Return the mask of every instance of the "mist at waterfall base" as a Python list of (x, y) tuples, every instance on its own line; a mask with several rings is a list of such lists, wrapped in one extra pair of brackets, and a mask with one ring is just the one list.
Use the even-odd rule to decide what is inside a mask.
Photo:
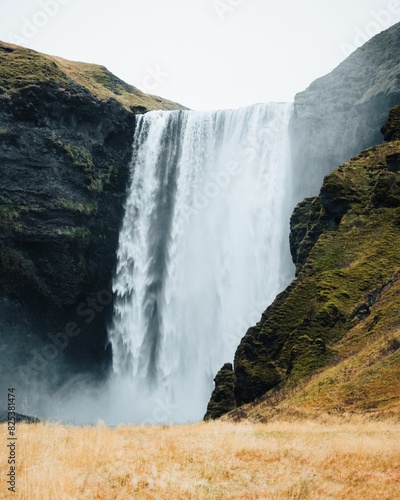
[(95, 423), (99, 418), (112, 426), (121, 423), (150, 424), (197, 422), (203, 418), (214, 385), (213, 378), (224, 363), (233, 361), (235, 350), (248, 328), (259, 321), (262, 313), (295, 275), (289, 252), (289, 220), (296, 201), (292, 188), (289, 131), (289, 122), (292, 112), (292, 104), (270, 103), (240, 109), (210, 112), (176, 111), (154, 111), (138, 117), (133, 142), (131, 177), (123, 223), (120, 233), (116, 272), (113, 284), (115, 295), (114, 314), (109, 333), (113, 354), (113, 370), (106, 384), (95, 388), (78, 377), (58, 391), (60, 413), (51, 417), (75, 423)]

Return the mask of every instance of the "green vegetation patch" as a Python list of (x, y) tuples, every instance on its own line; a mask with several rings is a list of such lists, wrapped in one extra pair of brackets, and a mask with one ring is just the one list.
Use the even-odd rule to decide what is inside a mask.
[(86, 148), (82, 146), (77, 146), (70, 144), (63, 144), (63, 147), (69, 159), (73, 165), (82, 168), (86, 171), (91, 171), (94, 165), (92, 156)]
[(59, 85), (66, 85), (69, 79), (66, 76), (57, 66), (55, 62), (34, 51), (17, 47), (11, 50), (6, 50), (6, 46), (0, 43), (0, 86), (7, 92), (12, 93), (23, 87), (35, 86), (39, 83), (45, 83), (52, 82)]
[(0, 42), (0, 94), (4, 94), (9, 97), (20, 89), (26, 87), (36, 87), (51, 83), (61, 91), (73, 94), (87, 94), (88, 91), (95, 99), (103, 101), (116, 100), (127, 110), (137, 109), (142, 112), (158, 109), (185, 109), (183, 106), (161, 98), (143, 93), (139, 89), (127, 84), (112, 74), (103, 66), (92, 64), (71, 61), (39, 53), (32, 50)]
[(87, 215), (92, 215), (96, 213), (96, 206), (92, 203), (84, 203), (62, 198), (58, 199), (58, 206), (62, 207), (77, 213)]
[(55, 234), (62, 236), (66, 236), (75, 239), (86, 239), (90, 237), (91, 236), (91, 232), (88, 228), (82, 227), (66, 227), (68, 228), (58, 229)]
[[(341, 355), (337, 345), (356, 325), (370, 317), (373, 306), (400, 266), (400, 170), (397, 166), (400, 142), (396, 141), (364, 151), (326, 177), (319, 197), (303, 201), (293, 214), (291, 247), (297, 266), (297, 277), (266, 311), (260, 324), (248, 331), (237, 350), (235, 358), (235, 395), (238, 404), (248, 403), (260, 397), (274, 387), (295, 387), (300, 381), (322, 370), (330, 363), (339, 362)], [(375, 324), (382, 320), (380, 314), (395, 314), (400, 326), (400, 308), (392, 303), (390, 311), (380, 311), (373, 320)], [(367, 377), (372, 380), (373, 376), (367, 371)], [(396, 339), (389, 344), (394, 348)]]
[(0, 233), (5, 234), (10, 234), (17, 230), (19, 226), (17, 222), (19, 215), (17, 211), (9, 205), (0, 202)]
[(90, 179), (89, 188), (90, 191), (93, 191), (99, 194), (103, 192), (106, 186), (110, 185), (113, 181), (117, 174), (117, 171), (113, 165), (109, 165), (109, 166), (101, 171), (96, 172), (96, 175), (92, 175)]
[(214, 380), (215, 384), (215, 388), (212, 395), (211, 400), (208, 405), (204, 420), (216, 419), (235, 408), (236, 404), (234, 393), (235, 379), (235, 373), (233, 370), (232, 364), (226, 363), (218, 373)]

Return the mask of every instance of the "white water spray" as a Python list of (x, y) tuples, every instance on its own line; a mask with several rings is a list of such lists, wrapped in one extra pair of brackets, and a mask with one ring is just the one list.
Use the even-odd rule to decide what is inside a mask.
[(182, 422), (199, 420), (203, 417), (213, 386), (213, 378), (223, 363), (232, 360), (237, 346), (247, 328), (259, 320), (261, 313), (293, 276), (288, 247), (289, 219), (292, 207), (288, 129), (291, 104), (263, 104), (237, 110), (209, 112), (176, 111), (172, 112), (158, 111), (139, 116), (135, 134), (131, 184), (119, 242), (117, 271), (114, 281), (116, 299), (113, 322), (108, 334), (113, 348), (114, 379), (126, 399), (120, 420), (133, 422)]

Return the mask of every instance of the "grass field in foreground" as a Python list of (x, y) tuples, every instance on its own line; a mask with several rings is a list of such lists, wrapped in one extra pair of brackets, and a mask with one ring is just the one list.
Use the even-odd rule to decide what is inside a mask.
[(22, 499), (144, 499), (300, 499), (393, 500), (400, 497), (400, 423), (333, 420), (328, 416), (326, 422), (274, 422), (266, 424), (214, 422), (183, 426), (143, 427), (124, 426), (112, 429), (100, 424), (93, 427), (73, 427), (45, 424), (30, 425), (20, 424), (17, 429), (17, 493), (7, 494), (6, 476), (7, 470), (6, 425), (0, 426), (0, 433), (3, 438), (0, 453), (1, 484), (0, 497)]

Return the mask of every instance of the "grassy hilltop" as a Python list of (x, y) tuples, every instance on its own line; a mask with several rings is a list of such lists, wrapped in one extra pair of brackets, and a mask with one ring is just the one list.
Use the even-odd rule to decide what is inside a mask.
[(71, 61), (61, 58), (44, 54), (8, 43), (0, 42), (0, 93), (10, 96), (25, 87), (36, 87), (47, 84), (67, 94), (79, 93), (83, 95), (89, 93), (92, 97), (100, 101), (115, 100), (128, 110), (137, 110), (147, 111), (161, 109), (169, 110), (184, 109), (184, 107), (160, 97), (146, 94), (135, 87), (126, 83), (108, 71), (106, 67), (100, 65)]

